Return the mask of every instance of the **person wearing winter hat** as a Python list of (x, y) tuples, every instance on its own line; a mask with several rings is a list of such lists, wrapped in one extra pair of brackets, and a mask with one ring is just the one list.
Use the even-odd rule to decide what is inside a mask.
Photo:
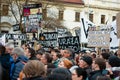
[(90, 56), (84, 55), (86, 56), (82, 56), (79, 61), (79, 67), (83, 68), (87, 73), (88, 74), (92, 71), (91, 66), (92, 62), (92, 58)]
[(120, 67), (120, 59), (116, 56), (110, 56), (108, 61), (112, 68), (113, 67)]
[(113, 72), (111, 73), (112, 75), (112, 79), (117, 80), (118, 80), (118, 79), (120, 75), (120, 59), (116, 56), (110, 56), (108, 60), (108, 62), (110, 66), (110, 67), (106, 69), (110, 71), (108, 72)]

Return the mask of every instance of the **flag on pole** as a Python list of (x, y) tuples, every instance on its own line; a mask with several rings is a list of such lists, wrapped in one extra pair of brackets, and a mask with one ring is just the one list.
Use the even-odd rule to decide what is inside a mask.
[(108, 28), (109, 26), (111, 31), (110, 34), (110, 48), (111, 48), (113, 49), (118, 48), (119, 44), (119, 39), (117, 37), (117, 29), (116, 20), (114, 21), (110, 24), (108, 24)]
[(83, 18), (81, 18), (81, 41), (83, 42), (87, 42), (88, 32), (88, 31), (92, 31), (96, 30), (96, 27), (94, 23), (87, 19)]
[(86, 18), (81, 18), (82, 24), (84, 31), (84, 32), (86, 36), (86, 39), (88, 35), (88, 31), (93, 29), (91, 29), (92, 27), (94, 29), (95, 28), (95, 24), (89, 20), (85, 19)]

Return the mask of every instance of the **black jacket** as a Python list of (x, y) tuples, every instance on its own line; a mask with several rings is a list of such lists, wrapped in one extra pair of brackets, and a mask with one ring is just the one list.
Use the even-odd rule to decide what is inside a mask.
[(100, 76), (104, 76), (108, 74), (108, 71), (106, 70), (97, 70), (92, 72), (91, 72), (88, 78), (88, 80), (97, 80), (97, 77)]

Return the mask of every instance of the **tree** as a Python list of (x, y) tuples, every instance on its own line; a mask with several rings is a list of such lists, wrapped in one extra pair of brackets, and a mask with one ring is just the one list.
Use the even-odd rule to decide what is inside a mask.
[[(19, 24), (21, 32), (23, 32), (23, 5), (26, 5), (30, 3), (39, 3), (37, 2), (42, 3), (43, 13), (43, 24), (44, 28), (48, 28), (55, 29), (55, 27), (59, 27), (57, 28), (62, 27), (63, 29), (64, 25), (63, 27), (62, 24), (60, 20), (56, 18), (51, 17), (47, 17), (47, 8), (49, 7), (56, 6), (57, 4), (57, 6), (61, 4), (56, 2), (59, 0), (33, 0), (35, 1), (31, 0), (6, 0), (6, 3), (8, 3), (11, 15), (10, 13), (10, 17), (12, 15), (16, 21), (16, 24)], [(53, 14), (51, 15), (55, 16), (57, 15)]]
[(22, 32), (23, 28), (22, 22), (23, 16), (23, 5), (27, 5), (29, 1), (30, 0), (7, 0), (7, 4), (9, 5), (9, 9), (11, 10), (9, 10), (11, 14), (9, 15), (12, 16), (15, 18), (16, 22), (16, 24), (19, 24), (21, 32)]

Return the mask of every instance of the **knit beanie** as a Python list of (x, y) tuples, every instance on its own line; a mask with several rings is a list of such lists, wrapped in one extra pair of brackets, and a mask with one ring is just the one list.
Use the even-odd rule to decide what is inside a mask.
[(113, 67), (119, 67), (120, 65), (120, 59), (116, 56), (110, 56), (108, 62), (109, 60), (109, 64)]
[(82, 56), (81, 60), (85, 61), (89, 66), (92, 64), (92, 58), (89, 56)]

